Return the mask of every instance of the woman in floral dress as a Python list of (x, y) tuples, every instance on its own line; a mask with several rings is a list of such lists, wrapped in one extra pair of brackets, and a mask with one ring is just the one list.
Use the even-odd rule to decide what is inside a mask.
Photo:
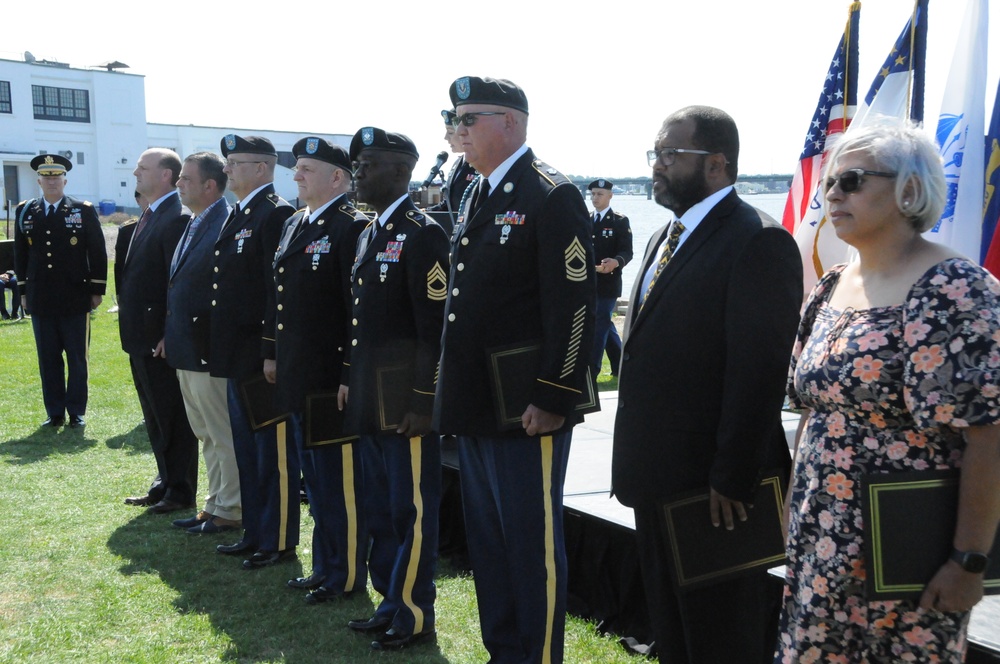
[(983, 594), (983, 574), (970, 572), (953, 559), (943, 563), (919, 601), (865, 601), (864, 596), (863, 524), (859, 478), (865, 473), (892, 473), (961, 467), (958, 521), (952, 544), (959, 553), (988, 553), (1000, 512), (1000, 283), (975, 263), (920, 235), (938, 220), (945, 200), (945, 183), (937, 148), (924, 133), (909, 125), (868, 128), (846, 136), (830, 155), (825, 182), (827, 216), (838, 236), (857, 250), (859, 259), (832, 269), (820, 280), (808, 301), (791, 360), (789, 391), (793, 406), (804, 409), (790, 493), (788, 575), (775, 662), (962, 662), (969, 612)]

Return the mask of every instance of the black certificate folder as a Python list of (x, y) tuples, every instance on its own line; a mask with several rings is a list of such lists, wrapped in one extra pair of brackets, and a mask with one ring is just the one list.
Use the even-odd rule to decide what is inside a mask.
[(701, 492), (663, 504), (666, 543), (673, 556), (674, 580), (680, 591), (709, 585), (784, 564), (785, 560), (785, 546), (781, 523), (783, 514), (784, 478), (775, 471), (763, 479), (754, 497), (753, 508), (747, 508), (747, 521), (741, 522), (737, 519), (732, 531), (726, 530), (725, 525), (713, 526), (710, 519), (709, 493)]
[[(522, 415), (529, 404), (530, 395), (537, 378), (541, 352), (541, 345), (535, 344), (491, 349), (488, 352), (489, 372), (497, 422), (499, 430), (508, 430), (520, 428)], [(594, 382), (588, 368), (584, 387), (575, 411), (581, 415), (599, 411), (600, 407), (595, 390)]]
[[(872, 601), (883, 600), (918, 599), (929, 581), (948, 559), (951, 552), (958, 504), (959, 470), (946, 470), (864, 475), (861, 480), (865, 543), (866, 598)], [(984, 590), (985, 594), (1000, 594), (1000, 540), (999, 532), (992, 549), (990, 566), (985, 575)]]
[(307, 395), (304, 427), (305, 433), (305, 446), (310, 448), (324, 445), (349, 443), (358, 439), (358, 435), (351, 435), (344, 432), (344, 412), (339, 410), (337, 406), (337, 391), (323, 392)]
[(240, 382), (240, 389), (244, 405), (248, 414), (252, 430), (257, 431), (287, 418), (289, 414), (276, 407), (274, 401), (275, 385), (268, 382), (262, 373)]

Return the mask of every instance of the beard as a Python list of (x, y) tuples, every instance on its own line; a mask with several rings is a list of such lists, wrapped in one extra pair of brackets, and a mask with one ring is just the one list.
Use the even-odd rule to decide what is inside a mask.
[(711, 193), (706, 179), (703, 170), (700, 168), (687, 175), (654, 176), (654, 181), (661, 182), (661, 188), (655, 192), (655, 201), (660, 205), (672, 211), (679, 218), (694, 205), (703, 200)]

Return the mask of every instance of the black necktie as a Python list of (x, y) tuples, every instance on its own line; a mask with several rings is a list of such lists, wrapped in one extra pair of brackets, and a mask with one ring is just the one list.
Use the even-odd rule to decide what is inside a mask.
[(480, 208), (484, 206), (489, 196), (491, 187), (488, 178), (483, 177), (481, 180), (471, 211), (470, 218), (474, 217)]
[(51, 219), (54, 215), (54, 209), (55, 209), (53, 204), (49, 204), (48, 206), (47, 213), (46, 215), (47, 219)]

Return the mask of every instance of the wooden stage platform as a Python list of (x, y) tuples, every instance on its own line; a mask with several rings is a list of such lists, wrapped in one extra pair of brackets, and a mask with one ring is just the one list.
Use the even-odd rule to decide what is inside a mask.
[[(651, 638), (645, 613), (645, 596), (635, 549), (633, 512), (610, 496), (612, 441), (618, 394), (614, 392), (600, 392), (602, 411), (587, 416), (585, 422), (574, 429), (564, 494), (567, 549), (570, 562), (569, 611), (596, 621), (599, 629), (622, 636), (623, 645), (641, 653)], [(1000, 664), (1000, 595), (984, 599), (973, 611), (969, 632), (970, 647), (967, 659), (968, 664)], [(457, 456), (453, 449), (445, 451), (446, 479), (445, 501), (458, 499)], [(788, 413), (783, 416), (787, 437), (791, 442), (799, 416)], [(455, 550), (455, 539), (461, 537), (442, 520), (442, 541), (450, 540), (449, 549)], [(443, 504), (442, 516), (449, 511)], [(452, 516), (457, 506), (452, 505)]]

